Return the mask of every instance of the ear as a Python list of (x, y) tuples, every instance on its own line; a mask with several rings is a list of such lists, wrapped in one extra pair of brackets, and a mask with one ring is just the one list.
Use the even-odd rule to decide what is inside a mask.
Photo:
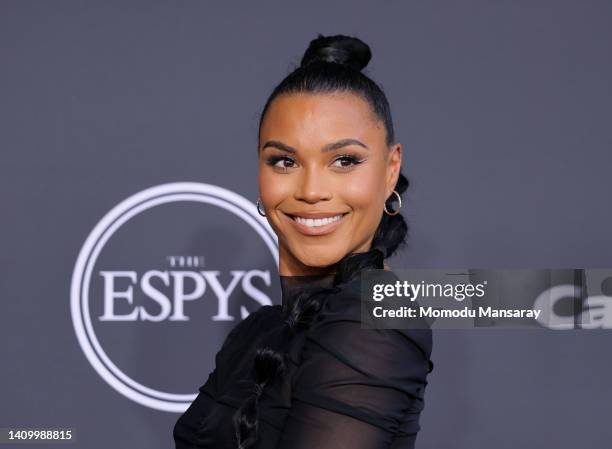
[(398, 181), (401, 168), (402, 156), (402, 145), (399, 143), (395, 143), (390, 147), (388, 157), (387, 173), (386, 186), (386, 199), (391, 195)]

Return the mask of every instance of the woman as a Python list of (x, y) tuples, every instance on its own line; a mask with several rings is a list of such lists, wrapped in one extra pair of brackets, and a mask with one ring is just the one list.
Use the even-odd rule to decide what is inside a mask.
[(174, 425), (176, 449), (198, 448), (361, 449), (414, 448), (427, 375), (431, 370), (431, 330), (362, 329), (360, 318), (360, 271), (366, 269), (389, 269), (385, 262), (405, 240), (408, 228), (399, 210), (408, 181), (401, 173), (401, 145), (395, 142), (389, 105), (382, 90), (361, 71), (372, 57), (368, 46), (359, 39), (340, 35), (327, 37), (319, 35), (308, 47), (299, 66), (275, 88), (262, 111), (259, 128), (259, 209), (278, 236), (282, 306), (263, 306), (234, 327), (216, 356), (216, 366), (193, 403)]

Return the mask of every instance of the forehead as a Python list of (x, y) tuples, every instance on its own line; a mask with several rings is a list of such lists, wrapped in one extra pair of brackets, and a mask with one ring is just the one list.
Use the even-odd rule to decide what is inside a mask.
[(309, 139), (310, 143), (314, 139), (321, 142), (339, 138), (359, 138), (372, 141), (384, 139), (385, 132), (382, 124), (374, 114), (370, 106), (364, 99), (357, 95), (349, 93), (328, 93), (320, 94), (296, 93), (281, 95), (275, 98), (269, 106), (262, 124), (260, 136), (261, 140), (269, 138), (286, 139)]

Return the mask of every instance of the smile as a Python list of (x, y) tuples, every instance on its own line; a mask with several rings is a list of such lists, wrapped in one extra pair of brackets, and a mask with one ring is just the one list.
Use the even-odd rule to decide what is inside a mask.
[(328, 213), (326, 217), (323, 213), (318, 217), (304, 217), (296, 215), (283, 214), (290, 222), (297, 231), (303, 234), (312, 236), (315, 235), (324, 235), (332, 232), (344, 222), (344, 218), (348, 213), (341, 213), (333, 215)]
[(293, 216), (292, 218), (299, 223), (305, 225), (309, 227), (317, 227), (326, 225), (338, 220), (342, 219), (343, 215), (344, 214), (340, 214), (335, 216), (318, 219), (305, 218), (298, 216)]

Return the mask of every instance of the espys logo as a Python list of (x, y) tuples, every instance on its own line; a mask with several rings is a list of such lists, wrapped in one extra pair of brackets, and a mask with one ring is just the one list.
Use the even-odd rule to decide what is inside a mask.
[(81, 249), (74, 268), (71, 285), (71, 315), (78, 341), (88, 360), (100, 376), (122, 395), (147, 407), (170, 412), (184, 412), (197, 394), (175, 392), (186, 386), (200, 385), (213, 367), (211, 352), (219, 348), (227, 332), (254, 309), (272, 303), (269, 294), (278, 275), (278, 245), (276, 236), (265, 219), (257, 213), (255, 204), (231, 191), (210, 184), (184, 182), (159, 185), (134, 194), (110, 210), (92, 230)]

